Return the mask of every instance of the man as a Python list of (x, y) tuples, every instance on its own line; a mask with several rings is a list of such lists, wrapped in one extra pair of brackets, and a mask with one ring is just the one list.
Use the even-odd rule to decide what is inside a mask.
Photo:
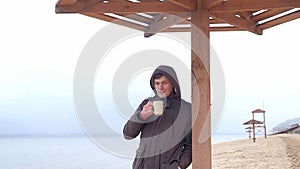
[[(179, 169), (177, 168), (185, 169), (191, 164), (192, 158), (191, 114), (191, 104), (181, 99), (181, 92), (176, 73), (172, 67), (161, 65), (153, 73), (150, 81), (151, 89), (155, 92), (155, 96), (144, 100), (139, 106), (131, 118), (125, 125), (123, 131), (124, 137), (127, 139), (131, 139), (136, 138), (140, 133), (140, 142), (138, 150), (136, 152), (136, 157), (133, 163), (133, 169)], [(164, 113), (160, 116), (154, 115), (152, 102), (156, 100), (163, 100), (164, 104)]]

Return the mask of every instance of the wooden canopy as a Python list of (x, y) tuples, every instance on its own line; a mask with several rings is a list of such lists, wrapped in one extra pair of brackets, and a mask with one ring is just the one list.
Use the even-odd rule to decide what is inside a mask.
[[(109, 22), (118, 20), (118, 24), (140, 30), (145, 32), (145, 36), (149, 36), (155, 32), (191, 32), (191, 12), (197, 8), (197, 0), (60, 0), (56, 5), (56, 13), (78, 13)], [(263, 30), (298, 18), (300, 17), (300, 0), (207, 0), (202, 6), (209, 11), (209, 31), (249, 31), (261, 35)], [(174, 18), (175, 15), (183, 19)]]
[(263, 122), (256, 120), (252, 119), (248, 121), (243, 123), (243, 125), (257, 124), (263, 124)]
[(248, 31), (256, 34), (261, 35), (264, 30), (283, 23), (300, 18), (300, 0), (59, 0), (56, 5), (56, 13), (78, 13), (105, 21), (111, 22), (128, 27), (143, 31), (146, 38), (160, 32), (191, 32), (191, 49), (192, 70), (196, 83), (193, 83), (192, 90), (193, 94), (192, 97), (193, 127), (192, 131), (193, 135), (193, 161), (192, 165), (193, 169), (210, 169), (212, 164), (211, 157), (211, 120), (210, 73), (210, 52), (209, 35), (211, 31)]
[(260, 109), (255, 109), (257, 110), (253, 110), (252, 113), (265, 113), (267, 111)]

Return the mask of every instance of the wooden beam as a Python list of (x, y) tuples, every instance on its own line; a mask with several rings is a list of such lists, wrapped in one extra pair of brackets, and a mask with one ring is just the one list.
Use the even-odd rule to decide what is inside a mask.
[[(66, 2), (62, 4), (61, 5), (61, 1), (65, 1), (63, 0), (62, 0), (58, 2), (55, 7), (55, 12), (58, 13), (76, 13), (85, 8), (87, 8), (94, 5), (98, 3), (102, 3), (101, 1), (97, 0), (75, 0), (75, 3), (66, 4)], [(72, 0), (68, 0), (70, 1)]]
[(118, 13), (114, 13), (120, 16), (122, 16), (130, 19), (135, 20), (139, 22), (142, 22), (146, 24), (152, 23), (154, 20), (152, 18), (146, 17), (143, 16), (135, 13), (131, 14)]
[(289, 8), (299, 8), (300, 6), (300, 1), (298, 0), (229, 0), (225, 2), (214, 7), (210, 8), (210, 12), (225, 12), (244, 11), (252, 11), (264, 9), (270, 9)]
[(187, 19), (185, 20), (180, 23), (178, 23), (179, 25), (182, 24), (190, 24), (190, 20)]
[(223, 20), (217, 18), (213, 18), (209, 20), (210, 24), (224, 24), (227, 23)]
[(57, 5), (71, 5), (75, 4), (77, 0), (61, 0), (57, 2)]
[(190, 13), (178, 13), (180, 14), (172, 15), (165, 15), (165, 18), (157, 20), (149, 24), (149, 29), (145, 32), (144, 36), (147, 37), (149, 37), (170, 27), (171, 26), (175, 25), (185, 20), (186, 20), (186, 18), (190, 17)]
[(120, 25), (135, 29), (137, 30), (144, 31), (148, 28), (147, 27), (137, 24), (127, 21), (119, 19), (116, 18), (105, 14), (99, 13), (101, 14), (93, 13), (83, 12), (85, 13), (80, 13), (80, 14), (88, 16), (94, 18), (102, 20), (109, 22), (110, 22)]
[(191, 28), (189, 27), (185, 28), (169, 28), (162, 31), (163, 32), (191, 32)]
[(192, 169), (211, 169), (211, 116), (210, 107), (211, 103), (210, 92), (210, 79), (209, 75), (210, 71), (210, 56), (209, 33), (209, 11), (203, 8), (203, 4), (204, 0), (198, 0), (197, 6), (197, 10), (192, 11), (191, 19), (192, 27), (191, 25), (192, 57), (192, 71), (194, 75), (192, 84), (192, 106), (193, 118), (192, 141), (192, 147), (193, 151), (192, 158)]
[(243, 29), (247, 30), (253, 33), (260, 35), (262, 34), (262, 30), (258, 28), (257, 27), (256, 22), (254, 22), (248, 21), (242, 18), (235, 15), (235, 13), (213, 13), (215, 14), (210, 14), (215, 18), (221, 19), (228, 23), (237, 27), (239, 27)]
[(252, 17), (252, 13), (250, 12), (244, 11), (240, 11), (242, 12), (238, 12), (239, 16), (246, 20), (246, 21), (255, 23), (256, 24), (251, 18)]
[(287, 11), (291, 9), (292, 8), (289, 8), (285, 9), (275, 9), (266, 11), (251, 17), (251, 19), (257, 22), (271, 17)]
[(189, 10), (193, 10), (196, 9), (196, 0), (168, 0), (168, 2), (173, 3), (182, 7)]
[[(210, 32), (218, 32), (233, 31), (248, 31), (246, 30), (238, 27), (232, 26), (224, 26), (220, 27), (211, 27), (209, 28)], [(169, 28), (165, 30), (161, 31), (164, 32), (191, 32), (191, 28), (189, 27), (180, 28), (174, 27), (176, 28)]]
[(280, 24), (288, 22), (293, 20), (298, 19), (300, 18), (300, 10), (299, 10), (297, 11), (296, 11), (287, 15), (280, 17), (277, 18), (264, 23), (259, 25), (258, 27), (263, 30), (271, 27), (276, 26)]
[(208, 9), (214, 7), (212, 6), (216, 6), (216, 5), (226, 1), (227, 0), (211, 0), (207, 2), (206, 3), (208, 4), (204, 4), (205, 8), (207, 8)]
[(153, 13), (172, 13), (189, 12), (189, 10), (169, 2), (159, 2), (161, 1), (153, 2), (145, 2), (135, 3), (127, 1), (124, 1), (120, 2), (99, 3), (98, 3), (82, 10), (79, 12), (86, 12), (107, 13), (112, 13), (116, 12), (121, 13), (148, 13), (146, 12)]
[(227, 27), (223, 26), (225, 27), (212, 27), (211, 26), (210, 31), (216, 32), (223, 31), (245, 31), (247, 30), (234, 26), (225, 26)]

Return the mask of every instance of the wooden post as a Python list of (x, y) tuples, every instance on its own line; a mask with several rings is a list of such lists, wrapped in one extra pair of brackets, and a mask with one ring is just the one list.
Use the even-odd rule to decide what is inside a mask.
[(211, 169), (211, 121), (210, 106), (211, 102), (210, 97), (210, 79), (209, 75), (210, 63), (209, 30), (209, 14), (208, 10), (203, 8), (203, 0), (198, 0), (197, 9), (192, 12), (191, 18), (192, 28), (191, 32), (192, 48), (192, 67), (193, 75), (192, 98), (193, 123), (193, 127), (192, 131), (193, 137), (193, 154), (192, 169)]
[(247, 131), (249, 135), (250, 136), (248, 136), (250, 140), (251, 138), (251, 130)]
[(256, 128), (255, 130), (255, 125), (253, 121), (253, 141), (254, 143), (256, 139), (255, 132)]
[(253, 142), (255, 142), (256, 138), (255, 134), (256, 130), (255, 128), (255, 124), (254, 119), (255, 121), (254, 116), (254, 112), (252, 112), (252, 115), (253, 119), (252, 117), (253, 123)]
[(264, 130), (264, 134), (266, 140), (267, 137), (266, 127), (265, 120), (265, 112), (263, 112), (263, 116)]

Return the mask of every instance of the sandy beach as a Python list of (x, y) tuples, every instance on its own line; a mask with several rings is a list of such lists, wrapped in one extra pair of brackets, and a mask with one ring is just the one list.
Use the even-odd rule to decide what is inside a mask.
[(283, 134), (279, 135), (270, 136), (266, 139), (262, 138), (258, 138), (254, 144), (250, 139), (245, 139), (236, 141), (212, 144), (212, 163), (213, 169), (252, 169), (256, 169), (260, 168), (267, 169), (300, 169), (300, 135)]

